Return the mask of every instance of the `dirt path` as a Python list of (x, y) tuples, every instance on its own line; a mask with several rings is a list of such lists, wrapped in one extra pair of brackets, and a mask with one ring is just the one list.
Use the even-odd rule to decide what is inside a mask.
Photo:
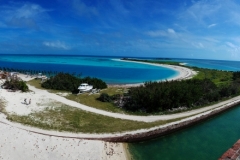
[(147, 122), (152, 122), (162, 120), (169, 120), (173, 119), (180, 118), (197, 114), (211, 110), (216, 108), (225, 106), (230, 105), (234, 103), (236, 103), (240, 101), (240, 96), (236, 97), (226, 101), (218, 103), (217, 104), (206, 107), (200, 108), (201, 109), (196, 109), (191, 111), (174, 114), (166, 115), (146, 116), (139, 116), (122, 114), (118, 113), (114, 113), (101, 110), (84, 105), (67, 99), (58, 95), (51, 93), (48, 92), (44, 90), (36, 89), (35, 87), (31, 86), (29, 86), (29, 89), (35, 92), (35, 94), (39, 95), (39, 97), (43, 97), (44, 96), (46, 97), (70, 106), (71, 106), (87, 111), (98, 114), (115, 118), (117, 118), (129, 120)]

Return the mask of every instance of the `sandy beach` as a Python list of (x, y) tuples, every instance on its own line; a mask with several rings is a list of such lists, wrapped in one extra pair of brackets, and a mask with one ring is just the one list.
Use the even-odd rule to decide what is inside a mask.
[[(30, 92), (24, 93), (18, 92), (10, 92), (4, 89), (0, 89), (0, 97), (5, 103), (5, 110), (10, 114), (27, 115), (33, 112), (38, 112), (49, 106), (48, 104), (55, 101), (79, 108), (83, 110), (111, 117), (136, 121), (151, 122), (161, 120), (166, 120), (189, 116), (193, 116), (188, 118), (175, 122), (161, 126), (157, 126), (149, 129), (143, 129), (121, 133), (105, 134), (95, 134), (73, 133), (52, 131), (48, 131), (23, 125), (21, 124), (11, 122), (7, 120), (5, 115), (1, 113), (0, 116), (0, 159), (7, 159), (11, 160), (20, 159), (79, 159), (112, 159), (117, 160), (128, 159), (123, 143), (113, 143), (101, 141), (101, 140), (113, 137), (117, 137), (127, 135), (132, 135), (140, 133), (145, 133), (154, 130), (186, 121), (211, 113), (212, 111), (220, 109), (235, 103), (239, 103), (240, 96), (234, 98), (230, 100), (214, 105), (182, 113), (169, 115), (149, 116), (133, 116), (99, 110), (67, 99), (63, 96), (48, 92), (44, 90), (37, 89), (33, 86), (29, 86)], [(177, 66), (180, 73), (175, 79), (189, 78), (195, 74), (194, 72), (186, 68)], [(27, 81), (33, 78), (25, 75), (20, 74), (19, 77), (26, 81)], [(25, 97), (27, 100), (27, 105), (24, 101)], [(31, 102), (29, 105), (28, 103), (31, 98)], [(168, 66), (176, 68), (175, 66)]]
[[(138, 63), (143, 64), (156, 66), (168, 68), (176, 71), (178, 74), (173, 76), (173, 77), (162, 80), (158, 80), (160, 83), (160, 81), (164, 81), (179, 80), (189, 79), (196, 75), (197, 73), (197, 72), (188, 68), (184, 67), (184, 65), (186, 64), (182, 63), (183, 66), (177, 66), (173, 65), (161, 64), (152, 63), (142, 62), (126, 60), (117, 59), (113, 59), (113, 60), (118, 61), (122, 61), (132, 63)], [(123, 84), (119, 85), (111, 85), (109, 86), (126, 87), (132, 87), (142, 85), (145, 83), (138, 83), (136, 84), (127, 84), (121, 85)]]
[(122, 160), (127, 159), (124, 149), (123, 143), (114, 143), (95, 140), (88, 140), (72, 138), (64, 138), (52, 136), (43, 135), (34, 133), (21, 129), (11, 126), (6, 124), (0, 123), (0, 159), (7, 160), (34, 160), (32, 159), (41, 160), (83, 160), (87, 159), (94, 160)]

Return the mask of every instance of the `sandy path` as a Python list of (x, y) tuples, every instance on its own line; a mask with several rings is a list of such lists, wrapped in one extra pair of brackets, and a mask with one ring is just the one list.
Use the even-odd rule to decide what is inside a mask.
[(49, 99), (51, 99), (62, 103), (67, 105), (71, 106), (87, 111), (94, 113), (99, 114), (106, 116), (123, 119), (137, 121), (148, 122), (152, 122), (162, 120), (167, 120), (179, 118), (189, 116), (203, 112), (216, 108), (221, 106), (230, 104), (235, 102), (240, 101), (240, 96), (236, 97), (226, 101), (210, 106), (186, 112), (179, 113), (175, 114), (166, 115), (146, 116), (141, 116), (127, 115), (118, 113), (114, 113), (101, 110), (94, 108), (78, 103), (74, 101), (69, 100), (65, 98), (52, 93), (50, 93), (44, 90), (36, 89), (35, 87), (29, 86), (30, 90), (34, 91), (36, 95), (37, 95), (40, 97), (46, 97)]

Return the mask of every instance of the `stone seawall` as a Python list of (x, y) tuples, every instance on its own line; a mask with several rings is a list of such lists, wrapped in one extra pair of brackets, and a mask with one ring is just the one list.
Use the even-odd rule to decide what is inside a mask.
[(235, 144), (222, 155), (219, 159), (220, 160), (240, 160), (240, 138)]
[(206, 120), (223, 112), (229, 109), (234, 107), (240, 103), (240, 102), (236, 102), (232, 104), (216, 110), (210, 112), (210, 113), (202, 115), (193, 119), (184, 121), (182, 122), (164, 127), (159, 126), (159, 128), (154, 130), (143, 132), (144, 133), (127, 134), (120, 136), (111, 137), (105, 138), (100, 138), (100, 140), (108, 141), (113, 142), (136, 142), (143, 141), (159, 137), (165, 135), (166, 135), (184, 128), (188, 127)]

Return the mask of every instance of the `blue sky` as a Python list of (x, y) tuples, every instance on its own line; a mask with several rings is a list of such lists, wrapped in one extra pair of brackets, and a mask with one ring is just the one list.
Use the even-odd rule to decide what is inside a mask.
[(92, 55), (134, 56), (155, 57), (194, 58), (236, 60), (240, 60), (240, 2), (236, 0), (178, 0), (174, 1), (166, 0), (68, 0), (34, 0), (24, 1), (18, 0), (12, 1), (0, 0), (0, 53), (9, 54), (69, 54)]

